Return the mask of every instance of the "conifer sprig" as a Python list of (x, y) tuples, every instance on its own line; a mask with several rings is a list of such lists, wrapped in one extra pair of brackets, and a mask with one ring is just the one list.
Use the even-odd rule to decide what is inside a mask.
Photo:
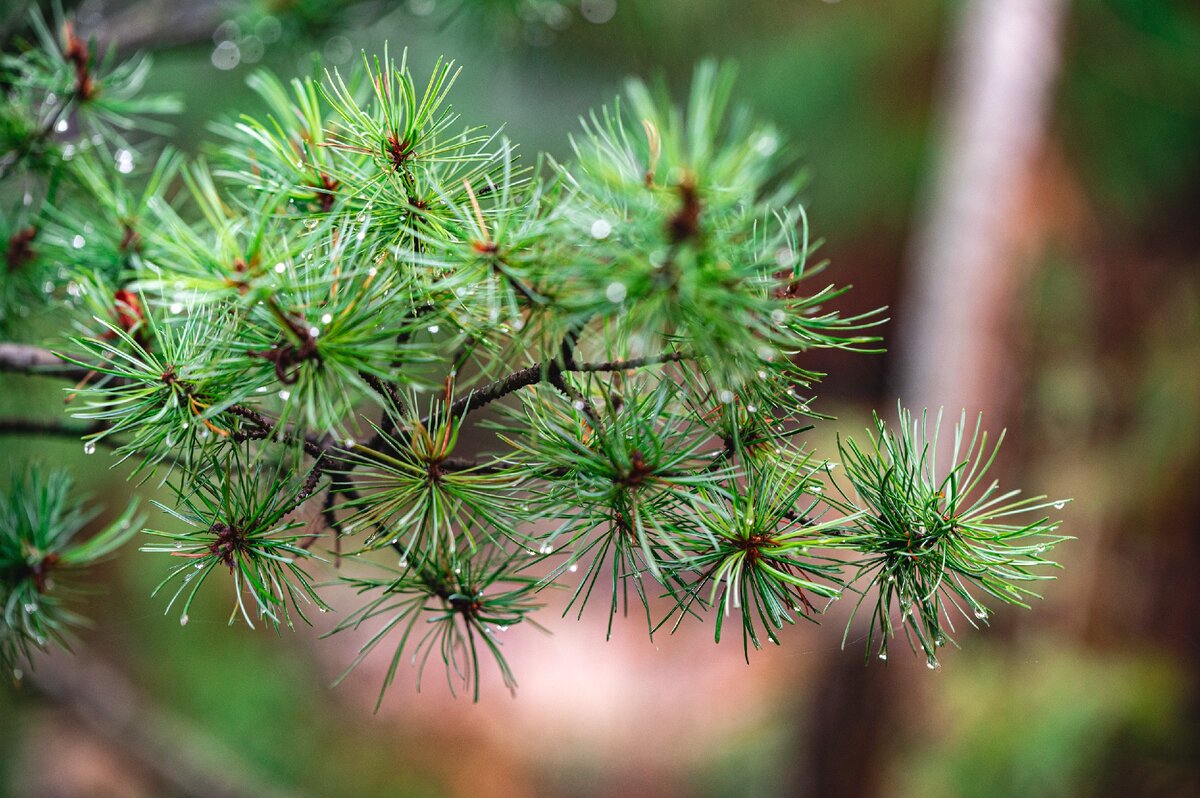
[(1020, 498), (1020, 490), (1001, 491), (997, 482), (986, 478), (1001, 443), (990, 448), (979, 417), (972, 429), (964, 414), (955, 429), (949, 467), (942, 471), (937, 464), (940, 412), (930, 428), (925, 414), (918, 420), (901, 407), (897, 430), (892, 430), (877, 417), (864, 447), (849, 439), (839, 445), (846, 480), (854, 491), (826, 499), (833, 507), (858, 514), (857, 533), (840, 541), (865, 556), (856, 564), (855, 582), (867, 581), (877, 590), (867, 645), (869, 653), (876, 643), (880, 659), (887, 659), (889, 639), (897, 633), (891, 607), (896, 606), (901, 628), (911, 647), (921, 649), (931, 669), (938, 667), (937, 649), (953, 640), (955, 614), (973, 625), (986, 622), (991, 612), (983, 597), (1026, 608), (1029, 599), (1041, 597), (1025, 584), (1054, 578), (1035, 569), (1057, 566), (1043, 555), (1067, 537), (1056, 534), (1059, 524), (1044, 513), (1063, 509), (1066, 500), (1048, 500), (1043, 496)]
[(179, 602), (180, 624), (187, 625), (189, 610), (200, 588), (215, 571), (230, 575), (235, 604), (228, 620), (231, 625), (240, 617), (252, 628), (258, 619), (273, 627), (293, 626), (293, 612), (306, 624), (305, 605), (324, 611), (330, 609), (317, 593), (302, 563), (314, 555), (300, 545), (306, 537), (298, 530), (303, 523), (287, 518), (299, 493), (309, 488), (289, 477), (283, 465), (272, 467), (256, 459), (244, 446), (231, 445), (222, 456), (212, 456), (202, 469), (188, 475), (186, 486), (177, 488), (183, 511), (157, 505), (187, 527), (182, 531), (145, 530), (163, 542), (144, 545), (142, 551), (168, 554), (179, 561), (155, 590), (155, 595), (178, 582), (167, 606), (167, 613)]
[(74, 584), (74, 574), (108, 558), (142, 526), (135, 501), (111, 523), (84, 540), (78, 537), (95, 513), (85, 508), (86, 498), (75, 492), (72, 478), (61, 470), (46, 471), (36, 466), (14, 475), (8, 489), (0, 493), (0, 669), (20, 676), (19, 665), (32, 663), (33, 650), (46, 650), (51, 642), (69, 649), (73, 629), (88, 622), (71, 609), (71, 597), (82, 592)]
[(361, 647), (347, 674), (386, 639), (395, 638), (395, 649), (386, 672), (376, 708), (393, 681), (406, 652), (418, 673), (418, 690), (427, 663), (435, 651), (443, 662), (450, 691), (469, 690), (477, 701), (480, 689), (480, 650), (494, 658), (506, 687), (515, 694), (517, 681), (504, 656), (499, 635), (524, 622), (542, 628), (528, 616), (540, 606), (535, 597), (537, 579), (513, 574), (518, 565), (498, 548), (490, 546), (477, 557), (448, 569), (431, 560), (415, 565), (403, 563), (401, 569), (388, 577), (355, 577), (344, 580), (359, 593), (373, 596), (363, 605), (347, 615), (333, 632), (342, 632), (382, 618), (383, 622)]
[[(145, 65), (108, 66), (64, 24), (54, 34), (39, 20), (33, 48), (0, 58), (0, 84), (10, 87), (0, 108), (0, 181), (27, 197), (2, 222), (8, 269), (0, 269), (0, 320), (8, 329), (35, 309), (67, 315), (72, 333), (52, 345), (86, 374), (68, 393), (70, 412), (91, 422), (85, 447), (103, 442), (147, 469), (169, 461), (181, 528), (154, 530), (147, 550), (175, 558), (159, 588), (185, 624), (200, 586), (219, 577), (235, 595), (231, 619), (277, 628), (324, 604), (310, 575), (318, 541), (346, 562), (343, 579), (365, 599), (335, 630), (376, 625), (354, 663), (382, 645), (394, 646), (384, 689), (406, 656), (422, 672), (437, 651), (452, 689), (479, 693), (480, 656), (495, 657), (506, 686), (516, 686), (500, 647), (502, 629), (532, 621), (540, 590), (559, 585), (570, 592), (564, 613), (580, 614), (598, 594), (612, 625), (622, 604), (640, 603), (651, 635), (666, 623), (713, 623), (718, 641), (736, 614), (746, 655), (849, 591), (873, 603), (868, 649), (885, 656), (897, 624), (932, 665), (953, 629), (950, 610), (985, 621), (988, 599), (1025, 606), (1051, 546), (1064, 539), (1044, 511), (1061, 504), (1004, 493), (984, 478), (994, 454), (981, 431), (957, 433), (950, 469), (936, 469), (937, 433), (903, 412), (896, 432), (878, 419), (867, 445), (840, 443), (843, 472), (806, 448), (805, 432), (827, 417), (815, 404), (814, 348), (874, 351), (879, 313), (845, 316), (836, 308), (845, 289), (824, 279), (796, 171), (778, 130), (737, 105), (732, 69), (700, 64), (684, 109), (674, 107), (666, 91), (630, 81), (622, 99), (586, 117), (569, 161), (525, 164), (513, 144), (481, 127), (464, 127), (450, 102), (458, 68), (440, 59), (424, 80), (401, 58), (363, 56), (361, 68), (286, 82), (260, 71), (249, 78), (262, 107), (217, 125), (221, 146), (209, 163), (166, 152), (156, 160), (129, 147), (125, 132), (172, 105), (138, 93)], [(0, 596), (7, 604), (0, 657), (6, 665), (69, 623), (49, 600), (21, 615), (37, 579), (0, 544)], [(318, 501), (326, 530), (302, 528), (295, 511)], [(354, 564), (372, 565), (390, 547), (396, 566), (359, 575)], [(40, 349), (21, 363), (59, 363)]]

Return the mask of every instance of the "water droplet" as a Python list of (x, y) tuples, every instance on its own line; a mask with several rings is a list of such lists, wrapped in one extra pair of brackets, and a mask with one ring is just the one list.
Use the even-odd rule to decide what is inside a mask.
[(927, 667), (931, 670), (936, 670), (941, 667), (939, 661), (934, 657), (928, 657), (927, 660)]
[(25, 603), (23, 606), (24, 611), (28, 614), (37, 611), (37, 603)]
[(286, 264), (282, 262), (275, 264), (274, 271), (281, 274), (286, 270)]
[(1054, 504), (1055, 509), (1060, 510), (1065, 509), (1066, 502), (1064, 501), (1059, 501)]
[(195, 563), (194, 568), (198, 570), (203, 568), (205, 564), (201, 563)]
[(344, 442), (344, 448), (353, 448), (356, 444), (355, 439), (351, 438), (347, 438)]
[(584, 401), (580, 400), (573, 401), (573, 407), (578, 411), (583, 411), (586, 405)]
[(183, 614), (180, 618), (180, 625), (185, 626), (188, 624), (189, 618), (188, 614)]
[(733, 393), (727, 390), (721, 390), (718, 395), (719, 401), (724, 404), (728, 404), (732, 402), (734, 398)]
[(61, 118), (56, 124), (54, 129), (58, 132), (65, 132), (69, 126), (69, 121), (65, 118)]
[(764, 157), (772, 155), (776, 151), (778, 144), (777, 138), (773, 134), (767, 133), (757, 137), (753, 145), (756, 152)]
[(178, 314), (183, 311), (183, 307), (182, 303), (175, 302), (170, 305), (169, 309), (172, 314)]
[(823, 491), (823, 487), (819, 485), (813, 485), (809, 487), (812, 494), (821, 494)]
[(377, 268), (375, 267), (370, 267), (367, 272), (369, 276), (374, 277), (377, 273)]
[(121, 149), (117, 151), (115, 161), (117, 170), (123, 174), (130, 174), (134, 169), (133, 155), (131, 151), (127, 149)]
[(23, 670), (19, 668), (14, 668), (12, 672), (14, 680), (21, 681), (23, 677)]
[(333, 318), (332, 314), (326, 313), (321, 317), (321, 322), (324, 324), (328, 324), (332, 322)]
[(756, 375), (761, 379), (767, 379), (767, 372), (763, 370), (759, 370)]
[(592, 223), (590, 231), (593, 238), (600, 240), (607, 238), (611, 234), (612, 228), (611, 224), (607, 220), (601, 219), (597, 219)]
[(568, 571), (574, 573), (578, 571), (578, 565), (573, 563), (569, 566)]
[(454, 571), (455, 574), (461, 574), (461, 566), (455, 566)]
[(890, 582), (894, 582), (895, 580), (895, 576), (891, 574), (890, 573), (887, 577), (887, 581)]
[(623, 301), (627, 295), (627, 289), (623, 282), (615, 281), (608, 285), (606, 289), (606, 296), (610, 302), (619, 303)]
[(86, 245), (86, 240), (83, 235), (77, 234), (72, 238), (72, 244), (73, 248), (77, 249), (81, 249)]
[(786, 319), (786, 315), (783, 309), (776, 309), (772, 310), (770, 315), (773, 322), (778, 325), (782, 325)]
[(86, 441), (83, 446), (83, 450), (86, 455), (94, 454), (96, 450), (96, 443), (93, 441)]
[(435, 324), (428, 327), (428, 332), (431, 334), (437, 334), (440, 329), (439, 325)]
[(278, 395), (279, 399), (285, 401), (289, 400), (291, 395), (290, 391), (284, 390), (279, 390)]
[(935, 646), (940, 647), (944, 646), (946, 641), (944, 636), (939, 635), (934, 639)]
[(184, 547), (183, 546), (182, 542), (177, 542), (174, 544), (174, 548), (178, 549), (182, 549)]
[(409, 566), (409, 561), (405, 558), (401, 558), (398, 564), (399, 568), (403, 569), (407, 569)]
[(974, 614), (975, 618), (982, 620), (987, 618), (988, 614), (987, 609), (981, 606), (975, 607)]
[(497, 631), (502, 632), (507, 631), (508, 627), (508, 625), (497, 625), (496, 627)]
[(587, 21), (596, 24), (604, 24), (611, 20), (617, 10), (617, 0), (580, 0), (580, 13)]
[(878, 659), (885, 661), (888, 659), (888, 655), (887, 655), (886, 651), (881, 651), (878, 656)]
[(551, 553), (552, 547), (548, 544), (542, 544), (539, 550), (541, 554), (546, 554)]
[(750, 413), (757, 413), (758, 409), (756, 405), (750, 404), (752, 405), (748, 405), (746, 409)]

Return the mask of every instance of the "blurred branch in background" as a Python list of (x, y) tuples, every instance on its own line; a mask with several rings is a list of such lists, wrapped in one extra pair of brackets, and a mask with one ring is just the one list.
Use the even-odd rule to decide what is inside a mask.
[(1005, 406), (1006, 332), (1022, 275), (1012, 259), (1014, 239), (1009, 232), (1019, 192), (1046, 133), (1051, 91), (1060, 65), (1060, 34), (1067, 0), (972, 0), (964, 6), (954, 32), (953, 53), (944, 72), (941, 142), (931, 190), (911, 248), (908, 285), (901, 299), (897, 381), (899, 395), (909, 407), (965, 407), (969, 414), (982, 410), (1003, 412)]
[(206, 798), (297, 798), (300, 794), (290, 788), (285, 790), (263, 783), (250, 774), (248, 765), (230, 744), (213, 739), (179, 718), (165, 713), (115, 669), (97, 660), (91, 652), (80, 650), (73, 655), (61, 653), (39, 658), (36, 671), (25, 675), (27, 682), (48, 699), (70, 711), (94, 732), (130, 756), (176, 795)]
[(88, 16), (84, 7), (80, 20), (86, 27), (86, 31), (104, 42), (114, 42), (124, 52), (180, 46), (207, 40), (228, 11), (225, 4), (211, 0), (193, 0), (183, 3), (160, 0), (127, 4), (119, 10)]

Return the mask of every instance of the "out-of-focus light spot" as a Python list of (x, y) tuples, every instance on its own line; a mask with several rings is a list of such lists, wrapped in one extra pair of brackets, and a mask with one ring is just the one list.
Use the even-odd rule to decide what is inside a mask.
[(326, 60), (334, 64), (342, 64), (347, 62), (353, 55), (353, 45), (347, 37), (338, 35), (331, 37), (326, 41), (324, 49), (324, 56)]
[(543, 11), (543, 18), (548, 26), (555, 30), (562, 30), (569, 26), (571, 22), (571, 15), (567, 8), (559, 3), (550, 3)]
[(279, 40), (282, 33), (282, 26), (279, 20), (272, 16), (265, 16), (255, 24), (255, 34), (266, 43), (272, 43)]
[(580, 0), (580, 14), (588, 21), (595, 24), (604, 24), (611, 20), (617, 11), (617, 0)]
[(259, 37), (255, 35), (251, 35), (244, 38), (239, 44), (241, 50), (242, 60), (247, 63), (256, 63), (261, 59), (265, 51), (265, 46), (263, 40)]
[(214, 48), (211, 56), (211, 60), (214, 66), (219, 69), (225, 71), (233, 69), (241, 62), (241, 53), (238, 45), (230, 41), (223, 41)]
[(226, 41), (235, 42), (241, 38), (241, 30), (239, 24), (233, 20), (225, 20), (214, 30), (213, 37), (214, 44), (219, 44)]

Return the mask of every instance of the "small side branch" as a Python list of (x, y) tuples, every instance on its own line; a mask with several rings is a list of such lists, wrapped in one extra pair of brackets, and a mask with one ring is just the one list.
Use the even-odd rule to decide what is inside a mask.
[(469, 413), (518, 390), (541, 382), (544, 377), (545, 367), (539, 363), (513, 373), (501, 380), (492, 383), (479, 390), (474, 390), (467, 396), (452, 404), (449, 410), (450, 417), (457, 417)]
[(642, 368), (649, 366), (681, 361), (690, 358), (687, 354), (680, 352), (674, 352), (663, 355), (605, 362), (580, 364), (572, 368), (563, 370), (579, 372), (607, 372), (624, 371)]
[(677, 362), (690, 358), (685, 353), (675, 352), (664, 355), (604, 362), (562, 365), (553, 363), (546, 364), (538, 363), (513, 373), (482, 388), (473, 391), (466, 397), (455, 402), (450, 409), (451, 416), (457, 416), (471, 412), (508, 395), (522, 388), (537, 384), (544, 380), (553, 385), (557, 377), (558, 382), (562, 381), (561, 374), (565, 372), (590, 373), (623, 371), (672, 362)]

